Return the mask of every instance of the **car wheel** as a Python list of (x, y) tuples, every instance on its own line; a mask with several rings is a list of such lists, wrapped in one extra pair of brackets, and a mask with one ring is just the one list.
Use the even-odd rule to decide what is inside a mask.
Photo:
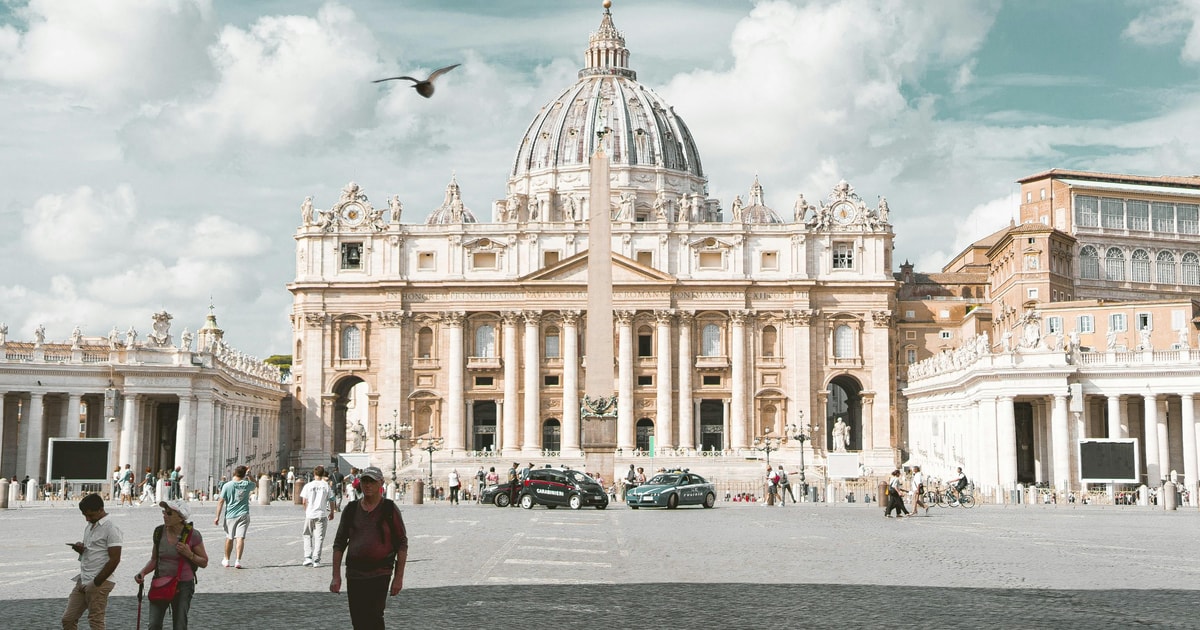
[(666, 507), (669, 509), (675, 509), (678, 505), (679, 501), (678, 494), (674, 493), (668, 496)]
[(510, 497), (506, 494), (497, 494), (494, 499), (494, 504), (498, 507), (508, 507), (510, 503)]
[(576, 510), (580, 509), (583, 505), (583, 501), (581, 496), (577, 494), (570, 496), (568, 501), (568, 505), (572, 510)]
[(520, 506), (523, 508), (528, 510), (533, 508), (534, 504), (533, 496), (526, 494), (521, 496), (520, 501)]
[(713, 508), (715, 504), (716, 499), (714, 493), (710, 492), (706, 494), (703, 505), (704, 508)]

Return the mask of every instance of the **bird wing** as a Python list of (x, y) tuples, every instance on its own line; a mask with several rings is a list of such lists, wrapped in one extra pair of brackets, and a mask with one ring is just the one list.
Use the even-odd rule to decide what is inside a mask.
[(432, 73), (427, 80), (429, 82), (433, 81), (440, 76), (448, 72), (461, 65), (459, 62), (455, 64), (451, 65), (437, 70)]
[(414, 78), (406, 76), (399, 76), (397, 77), (391, 77), (372, 81), (372, 83), (378, 83), (391, 80), (407, 80), (412, 81), (415, 83), (419, 83), (420, 81)]

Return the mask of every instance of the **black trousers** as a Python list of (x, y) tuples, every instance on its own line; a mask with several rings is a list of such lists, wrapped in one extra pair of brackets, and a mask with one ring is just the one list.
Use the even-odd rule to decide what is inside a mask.
[(893, 510), (895, 510), (898, 516), (899, 514), (907, 515), (908, 511), (905, 506), (902, 497), (897, 493), (889, 491), (887, 499), (887, 506), (885, 512), (885, 516), (890, 516)]
[(381, 630), (385, 628), (383, 615), (386, 605), (391, 578), (391, 574), (372, 578), (353, 579), (347, 578), (346, 582), (350, 616), (354, 630)]

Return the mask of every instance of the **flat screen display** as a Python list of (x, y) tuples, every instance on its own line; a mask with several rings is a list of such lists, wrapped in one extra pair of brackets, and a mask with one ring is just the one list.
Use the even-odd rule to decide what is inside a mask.
[(1137, 439), (1098, 439), (1096, 440), (1080, 440), (1079, 445), (1080, 477), (1082, 482), (1116, 482), (1137, 483), (1140, 479)]
[(102, 482), (110, 480), (109, 452), (111, 440), (103, 439), (74, 439), (50, 438), (49, 459), (50, 479), (57, 480), (64, 478), (70, 481), (81, 481)]

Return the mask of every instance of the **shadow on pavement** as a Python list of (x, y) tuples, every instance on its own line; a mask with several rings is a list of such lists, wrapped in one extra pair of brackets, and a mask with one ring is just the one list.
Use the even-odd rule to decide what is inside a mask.
[[(858, 585), (790, 584), (619, 584), (463, 586), (407, 590), (389, 601), (386, 617), (389, 628), (535, 629), (542, 628), (703, 628), (719, 624), (720, 628), (891, 628), (1127, 628), (1132, 627), (1195, 628), (1200, 590), (1022, 590)], [(258, 630), (351, 628), (344, 594), (304, 592), (204, 593), (202, 580), (192, 608), (189, 626), (205, 630), (246, 629)], [(64, 587), (62, 599), (13, 600), (5, 603), (5, 628), (57, 628), (68, 592)], [(107, 628), (134, 628), (137, 609), (136, 597), (110, 598)], [(764, 566), (764, 581), (771, 580), (769, 566)], [(143, 628), (148, 608), (143, 602)]]

